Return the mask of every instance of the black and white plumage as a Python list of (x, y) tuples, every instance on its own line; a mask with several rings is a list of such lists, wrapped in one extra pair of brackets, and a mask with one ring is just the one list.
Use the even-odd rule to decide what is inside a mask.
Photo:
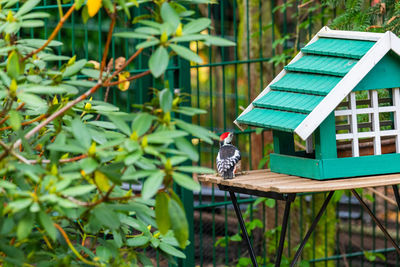
[(230, 179), (234, 178), (234, 174), (237, 166), (241, 158), (240, 151), (236, 147), (231, 144), (233, 136), (233, 133), (228, 132), (221, 135), (220, 140), (220, 149), (218, 153), (216, 161), (218, 173), (225, 179)]

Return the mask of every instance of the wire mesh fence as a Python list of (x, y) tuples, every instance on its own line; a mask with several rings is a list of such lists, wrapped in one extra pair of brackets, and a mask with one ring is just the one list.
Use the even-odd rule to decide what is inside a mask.
[[(337, 10), (315, 1), (304, 8), (301, 1), (223, 0), (213, 5), (192, 5), (197, 15), (211, 18), (212, 26), (208, 30), (211, 34), (224, 37), (237, 43), (235, 47), (210, 48), (194, 42), (187, 45), (202, 57), (204, 64), (191, 64), (181, 61), (171, 60), (166, 77), (172, 90), (178, 88), (189, 94), (187, 104), (207, 110), (209, 113), (194, 118), (195, 122), (218, 134), (232, 130), (236, 135), (235, 143), (242, 152), (242, 170), (268, 168), (268, 155), (272, 150), (272, 137), (269, 131), (262, 129), (248, 129), (239, 132), (232, 122), (250, 102), (267, 85), (283, 66), (314, 33), (336, 16)], [(362, 210), (357, 201), (349, 195), (335, 195), (335, 203), (330, 206), (303, 252), (301, 266), (399, 266), (399, 257)], [(212, 186), (203, 183), (201, 192), (195, 194), (182, 190), (181, 195), (184, 201), (191, 228), (191, 246), (186, 250), (187, 260), (178, 263), (183, 266), (251, 266), (247, 251), (241, 242), (239, 227), (228, 195)], [(255, 198), (247, 195), (240, 195), (239, 202), (243, 210), (261, 266), (270, 266), (273, 262), (279, 238), (282, 204), (271, 200)], [(57, 52), (100, 62), (109, 22), (108, 14), (100, 13), (85, 24), (78, 11), (64, 25), (57, 38), (65, 44)], [(291, 214), (284, 256), (282, 265), (287, 264), (323, 201), (326, 194), (304, 194), (297, 199)], [(363, 197), (369, 199), (373, 210), (399, 242), (399, 218), (391, 188), (381, 188), (376, 190), (363, 190)], [(141, 104), (149, 100), (152, 92), (148, 88), (161, 88), (165, 83), (147, 76), (130, 85), (130, 90), (124, 92), (111, 88), (109, 100), (116, 104), (123, 110), (129, 111), (134, 110), (136, 104)], [(43, 0), (39, 8), (52, 14), (43, 28), (24, 30), (22, 34), (35, 38), (46, 39), (59, 20), (57, 1)], [(197, 148), (200, 155), (199, 165), (214, 168), (218, 145), (208, 145), (194, 138), (192, 142)], [(136, 42), (113, 37), (111, 47), (111, 58), (127, 57), (135, 51)], [(151, 47), (139, 56), (138, 60), (128, 70), (132, 73), (140, 73), (149, 67), (144, 63), (151, 53)], [(135, 26), (125, 17), (119, 17), (115, 32)], [(151, 4), (148, 8), (132, 8), (133, 17), (151, 13)], [(155, 255), (157, 266), (168, 266), (167, 262)], [(105, 91), (101, 90), (95, 97), (103, 100)], [(297, 144), (300, 148), (303, 144), (298, 140)], [(72, 4), (62, 4), (66, 8)]]

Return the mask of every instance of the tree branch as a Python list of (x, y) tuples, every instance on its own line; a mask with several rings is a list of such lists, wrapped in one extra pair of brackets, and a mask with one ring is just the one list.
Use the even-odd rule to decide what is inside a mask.
[[(20, 124), (23, 126), (28, 125), (35, 122), (40, 120), (46, 117), (46, 114), (43, 114), (41, 115), (36, 118), (29, 121), (23, 122)], [(0, 131), (4, 131), (5, 130), (13, 128), (10, 126), (5, 126), (7, 127), (0, 128)]]
[(53, 224), (59, 231), (64, 238), (66, 242), (72, 251), (76, 256), (76, 257), (84, 263), (90, 265), (95, 266), (99, 266), (99, 264), (94, 262), (89, 261), (82, 256), (75, 248), (71, 242), (68, 236), (64, 230), (63, 230), (61, 226), (56, 223), (53, 223)]
[[(102, 80), (102, 77), (104, 69), (106, 64), (106, 60), (108, 55), (109, 48), (112, 37), (113, 30), (115, 25), (116, 18), (116, 14), (115, 12), (110, 14), (111, 18), (111, 22), (108, 33), (106, 43), (104, 50), (100, 68), (99, 80)], [(115, 10), (115, 5), (114, 8)]]
[(146, 75), (150, 74), (150, 70), (143, 72), (139, 74), (129, 77), (127, 79), (119, 81), (113, 82), (106, 84), (103, 85), (109, 87), (111, 86), (114, 86), (125, 82), (134, 80), (142, 77)]
[(2, 141), (0, 139), (0, 145), (5, 151), (5, 153), (9, 153), (17, 158), (21, 161), (25, 163), (26, 164), (32, 165), (31, 164), (26, 158), (19, 154), (14, 151), (9, 147)]
[(62, 27), (65, 22), (75, 9), (75, 3), (74, 3), (67, 12), (60, 20), (56, 27), (53, 31), (48, 39), (41, 47), (36, 50), (31, 52), (27, 55), (21, 59), (21, 61), (25, 61), (27, 59), (43, 50), (43, 49), (47, 47), (47, 46), (56, 36), (59, 31)]

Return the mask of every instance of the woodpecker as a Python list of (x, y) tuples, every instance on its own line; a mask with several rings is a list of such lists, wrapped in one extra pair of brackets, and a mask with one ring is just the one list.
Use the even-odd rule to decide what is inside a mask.
[(233, 133), (229, 132), (224, 132), (220, 137), (220, 148), (216, 159), (217, 169), (219, 174), (225, 179), (233, 179), (236, 168), (241, 158), (240, 151), (234, 146), (232, 144)]

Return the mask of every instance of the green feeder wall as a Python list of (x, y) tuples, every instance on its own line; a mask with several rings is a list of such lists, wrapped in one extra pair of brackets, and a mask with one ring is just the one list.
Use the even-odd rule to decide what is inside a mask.
[[(400, 172), (400, 109), (400, 97), (399, 93), (400, 81), (400, 40), (392, 33), (372, 33), (345, 31), (337, 31), (324, 27), (317, 34), (268, 86), (263, 91), (234, 122), (243, 130), (244, 125), (273, 129), (274, 152), (270, 157), (271, 171), (282, 173), (321, 180), (326, 179), (383, 174)], [(306, 141), (307, 151), (295, 151), (294, 134)], [(387, 149), (387, 144), (391, 142), (393, 149)], [(347, 146), (347, 154), (340, 150)]]

